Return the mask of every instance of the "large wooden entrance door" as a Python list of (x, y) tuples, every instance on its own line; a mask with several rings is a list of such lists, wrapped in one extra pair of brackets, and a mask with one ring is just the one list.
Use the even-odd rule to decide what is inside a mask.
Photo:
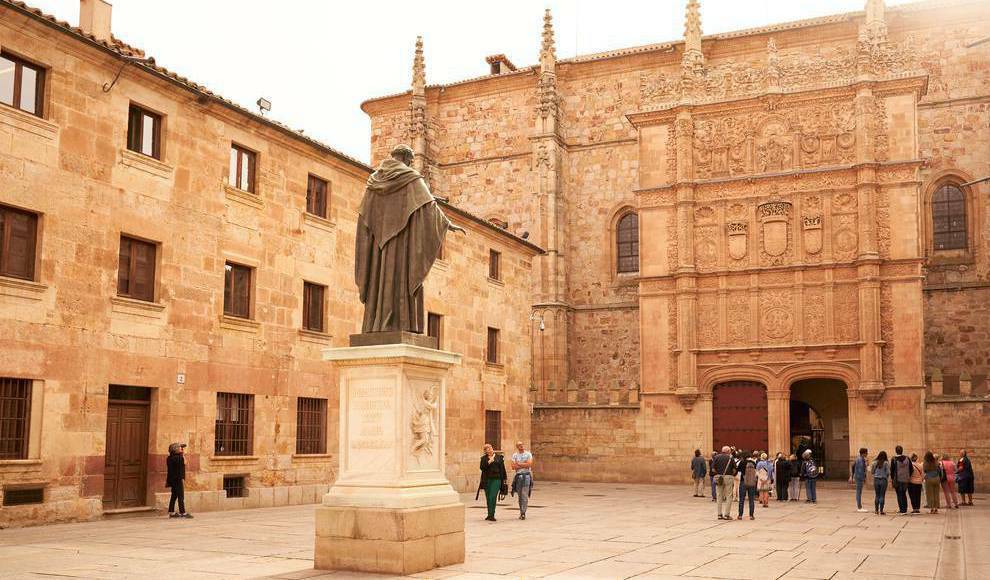
[(104, 509), (116, 509), (145, 506), (146, 501), (146, 489), (148, 454), (149, 415), (150, 405), (148, 401), (136, 400), (111, 400), (108, 405), (106, 451), (105, 458)]
[(765, 386), (760, 383), (747, 381), (736, 381), (716, 385), (713, 391), (713, 441), (715, 450), (725, 445), (734, 446), (743, 450), (768, 450), (768, 406)]

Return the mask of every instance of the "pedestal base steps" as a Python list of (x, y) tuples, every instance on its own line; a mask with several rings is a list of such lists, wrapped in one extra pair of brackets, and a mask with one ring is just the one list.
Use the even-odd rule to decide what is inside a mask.
[(463, 562), (465, 557), (464, 525), (465, 519), (464, 504), (452, 504), (409, 509), (338, 506), (319, 506), (316, 511), (315, 568), (398, 574), (406, 575)]

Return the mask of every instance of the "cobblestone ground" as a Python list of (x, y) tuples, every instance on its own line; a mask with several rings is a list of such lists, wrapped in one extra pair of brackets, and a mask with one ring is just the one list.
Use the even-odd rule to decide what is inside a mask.
[[(717, 522), (712, 501), (692, 497), (689, 487), (558, 483), (537, 483), (527, 521), (522, 521), (509, 503), (499, 508), (497, 523), (485, 522), (482, 502), (464, 495), (467, 506), (467, 562), (416, 576), (423, 578), (600, 578), (843, 579), (990, 578), (990, 508), (984, 495), (976, 495), (976, 506), (929, 515), (879, 517), (854, 511), (852, 490), (842, 484), (827, 484), (820, 490), (818, 505), (772, 502), (770, 509), (757, 506), (756, 521)], [(194, 520), (172, 520), (159, 516), (0, 531), (0, 578), (281, 578), (380, 578), (376, 575), (312, 570), (313, 506), (292, 507), (198, 514)], [(897, 504), (892, 492), (888, 494), (888, 506)]]

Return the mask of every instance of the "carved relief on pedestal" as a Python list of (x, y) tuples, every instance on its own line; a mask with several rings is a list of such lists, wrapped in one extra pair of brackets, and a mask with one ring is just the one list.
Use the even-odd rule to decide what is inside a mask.
[(834, 286), (833, 295), (833, 309), (835, 333), (836, 340), (840, 342), (853, 342), (859, 340), (859, 320), (858, 289), (855, 284), (842, 284)]
[(410, 429), (412, 433), (412, 440), (410, 452), (420, 463), (435, 461), (437, 440), (439, 432), (439, 387), (435, 385), (425, 385), (411, 391), (412, 401), (412, 412), (410, 420)]
[(794, 321), (792, 293), (790, 289), (763, 290), (760, 295), (760, 336), (762, 342), (788, 342), (793, 338)]
[(727, 343), (735, 345), (749, 344), (750, 340), (749, 330), (750, 326), (750, 304), (748, 292), (742, 291), (729, 293), (727, 297), (726, 317), (728, 322), (727, 329), (728, 334), (727, 339)]
[(808, 344), (821, 344), (825, 342), (826, 338), (826, 321), (824, 289), (821, 287), (808, 287), (804, 289), (803, 300), (803, 323), (804, 341)]
[(785, 201), (771, 201), (762, 204), (757, 208), (758, 218), (761, 224), (761, 264), (766, 265), (779, 265), (784, 263), (791, 245), (790, 235), (790, 219), (792, 204)]
[(702, 348), (711, 348), (717, 346), (719, 342), (719, 317), (718, 299), (717, 295), (713, 293), (699, 294), (697, 305), (697, 330), (698, 346)]

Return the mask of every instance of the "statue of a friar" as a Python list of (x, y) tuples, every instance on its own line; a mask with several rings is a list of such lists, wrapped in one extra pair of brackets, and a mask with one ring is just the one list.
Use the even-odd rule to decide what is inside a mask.
[(396, 332), (422, 333), (424, 329), (423, 283), (438, 256), (447, 230), (465, 232), (449, 220), (436, 202), (420, 173), (410, 167), (414, 158), (414, 151), (408, 145), (398, 145), (368, 178), (366, 191), (359, 211), (355, 248), (355, 280), (359, 289), (360, 299), (365, 308), (361, 333)]

